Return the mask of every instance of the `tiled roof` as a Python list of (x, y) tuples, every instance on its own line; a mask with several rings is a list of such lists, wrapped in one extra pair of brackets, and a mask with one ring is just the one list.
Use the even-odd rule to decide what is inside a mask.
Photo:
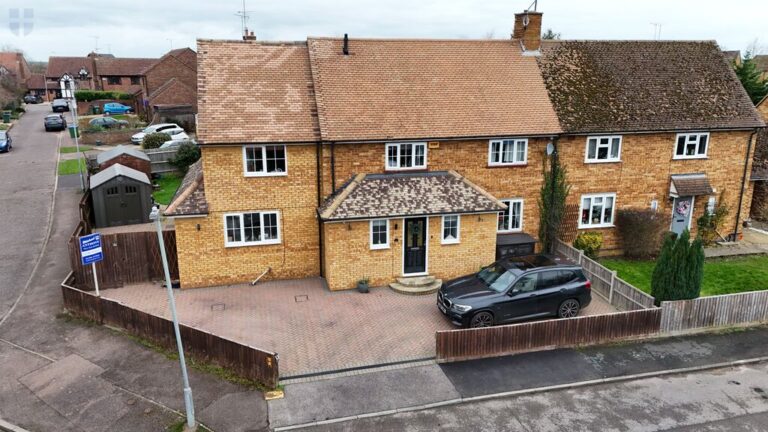
[(703, 173), (695, 173), (693, 174), (687, 174), (671, 175), (671, 182), (670, 191), (674, 197), (675, 196), (683, 197), (684, 196), (690, 196), (711, 195), (714, 191), (710, 184), (707, 175)]
[(147, 66), (141, 71), (141, 75), (145, 75), (152, 69), (168, 58), (173, 57), (180, 61), (181, 63), (190, 68), (195, 70), (197, 69), (196, 52), (190, 48), (178, 48), (168, 52), (158, 59), (157, 59), (151, 64)]
[(393, 217), (464, 213), (485, 213), (502, 211), (507, 207), (481, 188), (473, 184), (453, 171), (436, 171), (425, 173), (369, 174), (360, 174), (354, 177), (326, 200), (319, 210), (320, 218), (327, 221)]
[(736, 62), (740, 59), (741, 55), (740, 51), (738, 50), (726, 50), (728, 51), (723, 51), (723, 56), (727, 59), (732, 63)]
[(43, 74), (31, 74), (26, 83), (27, 89), (33, 89), (38, 90), (46, 88), (45, 82), (45, 78)]
[(73, 74), (74, 75), (78, 74), (81, 68), (85, 68), (91, 76), (94, 74), (94, 68), (93, 59), (89, 57), (53, 57), (49, 57), (46, 74), (46, 77), (59, 79), (65, 73)]
[(96, 70), (99, 76), (137, 76), (142, 75), (142, 71), (156, 62), (159, 59), (153, 58), (107, 58), (97, 57), (95, 60), (96, 66)]
[(202, 165), (202, 159), (190, 166), (182, 182), (164, 213), (167, 216), (184, 216), (203, 215), (208, 214), (208, 205), (206, 201)]
[(107, 168), (97, 173), (90, 177), (89, 184), (90, 182), (90, 189), (94, 189), (113, 178), (121, 176), (127, 177), (145, 184), (151, 184), (146, 174), (132, 168), (119, 164), (114, 164)]
[(307, 46), (302, 43), (266, 43), (254, 41), (220, 41), (198, 40), (198, 100), (199, 110), (197, 134), (199, 141), (203, 144), (258, 142), (315, 142), (319, 137)]
[(97, 164), (101, 165), (102, 164), (114, 158), (125, 154), (143, 160), (150, 161), (150, 158), (143, 152), (135, 148), (122, 145), (119, 145), (114, 148), (108, 151), (102, 152), (97, 155)]
[(337, 141), (543, 134), (560, 132), (560, 127), (533, 57), (523, 56), (518, 42), (513, 40), (411, 40), (359, 39), (352, 37), (349, 41), (349, 55), (342, 54), (342, 39), (320, 38), (308, 39), (322, 138)]
[(746, 128), (760, 127), (764, 125), (729, 63), (724, 58), (720, 49), (715, 42), (649, 41), (544, 41), (542, 47), (543, 54), (539, 62), (550, 96), (564, 129), (568, 132), (584, 133), (603, 132)]

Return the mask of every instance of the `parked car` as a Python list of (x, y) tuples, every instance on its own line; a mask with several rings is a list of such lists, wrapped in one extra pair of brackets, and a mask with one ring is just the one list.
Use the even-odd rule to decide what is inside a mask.
[(161, 123), (159, 124), (151, 125), (146, 127), (145, 129), (131, 137), (131, 142), (135, 144), (141, 144), (145, 136), (148, 134), (160, 132), (167, 133), (172, 136), (170, 130), (180, 130), (183, 132), (182, 128), (176, 124), (170, 123)]
[(35, 104), (43, 102), (41, 97), (36, 95), (28, 94), (29, 95), (25, 95), (23, 99), (25, 103), (30, 104)]
[(181, 137), (172, 136), (172, 139), (163, 143), (159, 148), (161, 149), (165, 149), (179, 146), (185, 143), (189, 143), (197, 145), (197, 142), (189, 137), (186, 133), (182, 132), (178, 135)]
[(44, 119), (45, 132), (54, 131), (59, 131), (67, 129), (67, 123), (63, 115), (59, 114), (50, 114), (52, 115), (47, 115)]
[(121, 114), (131, 113), (134, 111), (132, 107), (118, 103), (105, 103), (103, 109), (104, 115)]
[(591, 303), (591, 283), (585, 276), (581, 267), (561, 259), (543, 255), (532, 255), (528, 256), (504, 258), (482, 269), (477, 273), (451, 280), (443, 284), (438, 292), (437, 303), (438, 309), (455, 324), (465, 327), (485, 327), (497, 324), (528, 319), (553, 316), (568, 318), (577, 316), (580, 310)]
[(0, 130), (0, 153), (9, 152), (12, 148), (12, 141), (11, 137), (8, 132), (9, 131), (4, 130)]
[(68, 111), (70, 110), (68, 102), (66, 99), (54, 99), (51, 105), (52, 107), (52, 111), (55, 112), (63, 112)]
[(128, 126), (129, 122), (125, 120), (120, 120), (109, 117), (98, 117), (90, 120), (89, 123), (90, 126), (98, 127), (102, 127), (108, 129), (116, 129), (123, 128)]

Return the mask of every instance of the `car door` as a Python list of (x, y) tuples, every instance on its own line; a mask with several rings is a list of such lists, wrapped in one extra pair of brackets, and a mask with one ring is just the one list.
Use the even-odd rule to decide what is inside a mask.
[(502, 301), (500, 310), (503, 321), (509, 321), (522, 319), (534, 316), (538, 314), (537, 298), (537, 273), (522, 276), (516, 281), (508, 291), (506, 296)]
[(565, 277), (565, 272), (561, 270), (546, 270), (539, 273), (539, 277), (537, 283), (537, 290), (538, 312), (544, 314), (551, 315), (556, 314), (558, 308), (560, 304), (567, 296), (567, 288), (561, 283)]

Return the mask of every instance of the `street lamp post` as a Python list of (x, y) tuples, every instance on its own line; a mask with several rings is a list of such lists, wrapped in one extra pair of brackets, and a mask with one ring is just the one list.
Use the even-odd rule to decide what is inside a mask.
[(194, 406), (191, 387), (190, 388), (188, 377), (176, 310), (174, 295), (172, 289), (172, 285), (162, 231), (160, 212), (158, 206), (153, 206), (152, 210), (150, 214), (150, 219), (156, 222), (156, 227), (159, 246), (161, 254), (166, 285), (169, 302), (181, 368), (182, 372), (184, 397), (187, 421), (187, 425), (190, 429), (194, 429), (196, 425), (194, 411)]
[(79, 176), (80, 178), (81, 189), (84, 193), (86, 189), (82, 166), (82, 158), (80, 155), (79, 142), (77, 106), (75, 95), (76, 86), (75, 85), (75, 79), (66, 73), (60, 78), (60, 85), (62, 92), (62, 97), (66, 99), (70, 108), (74, 129), (70, 127), (73, 131), (74, 140), (75, 140)]

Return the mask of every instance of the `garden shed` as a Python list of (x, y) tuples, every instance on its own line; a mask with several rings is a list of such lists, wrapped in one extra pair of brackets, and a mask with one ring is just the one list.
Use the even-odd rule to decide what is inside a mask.
[(90, 187), (92, 195), (95, 226), (99, 228), (104, 227), (144, 223), (148, 222), (152, 204), (152, 186), (148, 176), (144, 173), (120, 164), (114, 164), (90, 177)]

